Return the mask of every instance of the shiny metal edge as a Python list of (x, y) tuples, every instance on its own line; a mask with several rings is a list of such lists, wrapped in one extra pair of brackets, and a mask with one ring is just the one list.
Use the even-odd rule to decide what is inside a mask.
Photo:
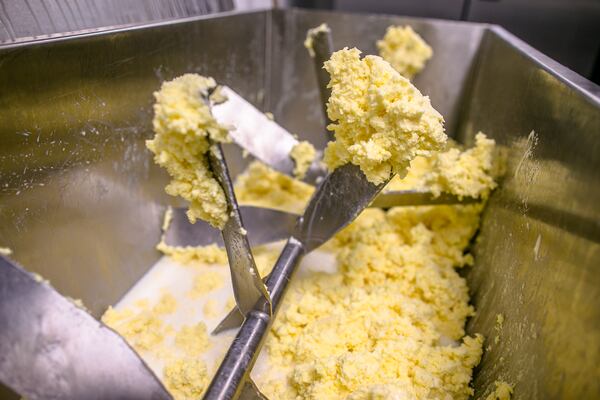
[(495, 34), (534, 63), (541, 67), (547, 72), (557, 77), (561, 81), (593, 103), (596, 107), (600, 108), (600, 85), (598, 85), (558, 62), (531, 46), (499, 25), (490, 24), (488, 28), (490, 32)]
[(36, 45), (69, 41), (114, 34), (142, 30), (151, 29), (159, 27), (183, 24), (207, 20), (226, 18), (239, 15), (265, 14), (271, 12), (270, 8), (260, 8), (250, 11), (226, 11), (213, 14), (201, 15), (191, 17), (170, 19), (161, 21), (131, 25), (121, 25), (104, 29), (86, 30), (76, 31), (49, 37), (39, 38), (8, 43), (0, 43), (0, 50), (7, 49), (14, 49)]

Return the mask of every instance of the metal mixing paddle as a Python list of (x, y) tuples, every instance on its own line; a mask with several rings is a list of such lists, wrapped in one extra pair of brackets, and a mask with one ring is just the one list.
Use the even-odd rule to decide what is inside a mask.
[(264, 311), (271, 313), (271, 301), (266, 288), (260, 276), (253, 257), (247, 236), (247, 232), (244, 227), (228, 170), (220, 144), (212, 142), (208, 157), (210, 166), (213, 173), (223, 189), (228, 207), (229, 217), (221, 232), (228, 258), (234, 295), (238, 310), (245, 316), (260, 298), (265, 305)]
[(269, 306), (264, 298), (259, 299), (247, 315), (232, 344), (205, 394), (203, 399), (218, 400), (229, 400), (241, 395), (245, 398), (265, 398), (256, 389), (249, 379), (249, 373), (255, 361), (275, 313), (279, 307), (285, 291), (302, 256), (323, 244), (341, 229), (353, 221), (381, 190), (387, 182), (377, 185), (368, 181), (358, 166), (348, 164), (335, 170), (325, 178), (311, 199), (303, 215), (299, 217), (294, 232), (289, 238), (266, 282), (271, 298), (272, 314), (268, 313)]
[(67, 299), (39, 277), (26, 271), (11, 260), (0, 256), (0, 381), (28, 399), (94, 400), (115, 399), (136, 399), (172, 400), (171, 396), (146, 364), (121, 336)]
[[(245, 316), (260, 298), (265, 304), (265, 311), (271, 314), (271, 303), (269, 295), (256, 267), (247, 236), (247, 231), (244, 227), (241, 215), (221, 145), (209, 138), (210, 149), (207, 154), (210, 168), (223, 190), (227, 205), (228, 219), (221, 231), (222, 236), (228, 258), (234, 295), (239, 312)], [(203, 100), (211, 110), (216, 103), (211, 96), (218, 87), (210, 93), (200, 93)]]
[(327, 103), (331, 95), (331, 91), (328, 85), (330, 78), (329, 74), (323, 67), (325, 62), (329, 60), (333, 52), (333, 42), (330, 28), (325, 23), (318, 27), (308, 30), (307, 35), (307, 40), (312, 44), (308, 50), (314, 65), (317, 82), (320, 94), (323, 114), (326, 122), (326, 126), (331, 123), (327, 113)]

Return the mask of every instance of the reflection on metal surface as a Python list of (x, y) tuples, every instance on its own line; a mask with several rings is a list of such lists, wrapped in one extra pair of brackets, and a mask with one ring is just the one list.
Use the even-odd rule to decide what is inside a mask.
[(267, 400), (266, 396), (262, 394), (256, 384), (249, 378), (244, 384), (238, 400)]
[(364, 174), (358, 166), (351, 164), (347, 164), (337, 168), (327, 176), (319, 186), (308, 204), (303, 215), (298, 221), (298, 227), (293, 235), (301, 241), (307, 253), (323, 244), (358, 216), (373, 200), (389, 180), (378, 185), (369, 182)]
[[(331, 94), (331, 90), (328, 86), (330, 78), (328, 73), (324, 67), (325, 62), (329, 60), (333, 52), (333, 42), (330, 28), (325, 25), (322, 30), (321, 26), (310, 29), (307, 34), (307, 40), (309, 44), (308, 51), (313, 60), (317, 84), (319, 91), (323, 114), (323, 117), (326, 122), (326, 127), (330, 125), (331, 121), (327, 114), (327, 104)], [(326, 131), (326, 140), (331, 138), (331, 133)], [(306, 48), (306, 40), (305, 45)]]
[[(600, 263), (600, 170), (600, 100), (593, 94), (598, 92), (598, 87), (582, 79), (499, 29), (493, 28), (485, 37), (470, 103), (459, 135), (467, 142), (479, 129), (484, 131), (508, 150), (507, 173), (499, 189), (493, 194), (483, 219), (480, 237), (475, 246), (476, 266), (466, 274), (478, 314), (468, 323), (468, 331), (487, 334), (486, 351), (474, 379), (475, 393), (484, 393), (496, 379), (501, 378), (515, 385), (515, 396), (522, 398), (596, 398), (600, 393), (600, 372), (595, 365), (600, 357), (600, 276), (596, 268)], [(494, 329), (497, 314), (504, 315), (503, 329), (497, 334)]]
[(391, 191), (383, 192), (375, 198), (370, 207), (389, 208), (397, 206), (439, 205), (440, 204), (471, 204), (481, 201), (480, 199), (466, 196), (461, 197), (447, 193), (441, 193), (440, 195), (436, 196), (430, 192), (425, 192), (406, 190), (400, 191)]
[[(311, 61), (302, 44), (307, 29), (326, 21), (334, 33), (334, 49), (352, 45), (375, 54), (375, 42), (390, 24), (410, 24), (432, 45), (435, 55), (415, 83), (444, 115), (448, 132), (467, 144), (480, 129), (508, 151), (508, 176), (492, 196), (482, 222), (480, 239), (474, 244), (476, 267), (466, 272), (477, 313), (467, 325), (468, 333), (483, 332), (489, 346), (474, 377), (475, 397), (485, 396), (498, 378), (515, 384), (515, 398), (598, 398), (600, 378), (596, 364), (600, 356), (600, 289), (598, 228), (600, 196), (600, 89), (495, 27), (384, 16), (367, 16), (290, 10), (205, 19), (99, 35), (0, 48), (0, 194), (0, 246), (13, 248), (15, 258), (29, 269), (49, 278), (62, 293), (82, 299), (98, 315), (107, 305), (115, 302), (160, 255), (153, 249), (159, 239), (163, 210), (171, 200), (162, 192), (167, 177), (153, 165), (143, 141), (151, 135), (152, 92), (165, 80), (186, 72), (200, 72), (230, 86), (262, 111), (272, 111), (283, 128), (323, 147), (322, 114)], [(245, 165), (240, 152), (232, 147), (224, 148), (233, 176)], [(494, 343), (496, 314), (506, 317), (498, 343)], [(532, 129), (537, 139), (527, 140)]]
[(258, 159), (275, 169), (288, 175), (293, 175), (294, 163), (289, 154), (292, 149), (299, 142), (291, 134), (274, 121), (270, 119), (263, 113), (259, 111), (233, 90), (226, 86), (222, 86), (221, 92), (228, 100), (213, 106), (212, 112), (217, 121), (221, 124), (231, 128), (230, 135), (233, 141)]
[(6, 383), (28, 399), (122, 399), (172, 399), (156, 377), (123, 338), (60, 295), (48, 284), (21, 269), (0, 256), (0, 355), (0, 380)]
[(221, 231), (226, 250), (234, 296), (238, 308), (245, 317), (259, 299), (264, 300), (269, 306), (267, 312), (271, 313), (271, 304), (269, 295), (258, 271), (243, 223), (224, 155), (220, 144), (209, 139), (210, 149), (208, 153), (208, 161), (212, 172), (222, 188), (226, 200), (229, 217)]
[[(10, 46), (0, 49), (0, 150), (0, 244), (13, 248), (15, 259), (29, 269), (49, 278), (61, 292), (84, 301), (96, 316), (118, 300), (160, 256), (154, 247), (160, 238), (160, 226), (165, 205), (175, 201), (164, 194), (166, 174), (153, 164), (143, 141), (152, 136), (152, 93), (159, 88), (161, 82), (187, 72), (199, 72), (231, 85), (248, 100), (260, 106), (264, 98), (265, 62), (265, 13), (227, 17), (234, 23), (223, 29), (223, 18), (218, 18), (82, 38), (58, 40), (43, 44)], [(203, 51), (197, 50), (205, 37), (219, 38)], [(225, 149), (228, 160), (242, 159), (240, 155)], [(220, 56), (229, 52), (233, 55), (228, 60)], [(242, 59), (241, 54), (253, 54)]]
[[(288, 237), (294, 228), (298, 215), (281, 211), (259, 207), (249, 206), (240, 206), (241, 217), (248, 232), (248, 238), (252, 246), (257, 246), (282, 240)], [(187, 208), (174, 208), (173, 217), (165, 233), (165, 244), (173, 246), (203, 246), (215, 243), (222, 247), (223, 243), (220, 232), (204, 221), (198, 221), (194, 224), (190, 223), (186, 214)]]
[(130, 0), (116, 4), (110, 0), (95, 0), (91, 2), (80, 0), (26, 0), (22, 2), (6, 0), (0, 0), (0, 43), (31, 40), (46, 37), (105, 30), (117, 27), (132, 26), (137, 24), (203, 15), (218, 12), (233, 10), (233, 0)]
[[(227, 101), (214, 105), (212, 109), (213, 114), (220, 124), (230, 127), (230, 136), (234, 142), (251, 155), (278, 171), (293, 177), (294, 163), (290, 155), (294, 146), (298, 144), (298, 139), (262, 112), (257, 109), (250, 103), (230, 88), (222, 85), (221, 93), (227, 97)], [(302, 180), (313, 185), (318, 178), (327, 173), (320, 161), (321, 153), (320, 150)]]

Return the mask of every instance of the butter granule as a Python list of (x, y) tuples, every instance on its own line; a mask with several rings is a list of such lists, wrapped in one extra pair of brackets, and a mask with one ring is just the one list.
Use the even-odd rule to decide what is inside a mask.
[(209, 382), (209, 378), (206, 363), (195, 357), (186, 357), (177, 359), (166, 364), (163, 371), (164, 381), (166, 387), (176, 400), (193, 400), (201, 398), (204, 391), (207, 387)]
[(325, 33), (330, 32), (330, 27), (325, 23), (323, 23), (316, 27), (317, 28), (312, 28), (308, 30), (306, 38), (304, 42), (304, 47), (308, 50), (310, 57), (315, 57), (315, 54), (313, 46), (315, 36), (320, 33)]
[(314, 187), (285, 175), (276, 171), (259, 161), (253, 161), (242, 174), (238, 175), (234, 187), (235, 192), (237, 199), (240, 204), (259, 206), (277, 209), (294, 213), (301, 213), (304, 209), (314, 190)]
[(220, 230), (228, 219), (227, 206), (223, 190), (210, 169), (206, 154), (210, 146), (209, 139), (218, 142), (230, 142), (227, 128), (219, 124), (213, 117), (203, 96), (208, 96), (209, 91), (217, 87), (213, 79), (194, 74), (185, 74), (171, 81), (163, 83), (160, 90), (154, 93), (155, 100), (153, 125), (155, 133), (154, 139), (146, 141), (146, 147), (155, 154), (154, 161), (166, 169), (172, 179), (164, 191), (173, 196), (180, 196), (189, 202), (188, 217), (192, 223), (201, 218)]
[(206, 294), (212, 291), (220, 288), (224, 285), (224, 281), (223, 276), (219, 273), (215, 271), (208, 271), (199, 273), (194, 279), (194, 282), (192, 288), (188, 294), (190, 298), (195, 299), (201, 297)]
[(200, 322), (192, 326), (184, 326), (175, 334), (175, 345), (187, 355), (194, 357), (200, 356), (205, 351), (210, 348), (210, 342), (208, 336), (206, 325), (202, 322)]
[(294, 176), (298, 179), (303, 179), (310, 166), (314, 160), (316, 156), (316, 151), (314, 147), (310, 142), (306, 141), (301, 141), (295, 145), (290, 152), (290, 157), (294, 160), (295, 166), (293, 172)]
[(215, 318), (219, 316), (220, 312), (218, 308), (218, 302), (214, 299), (211, 298), (206, 301), (203, 307), (203, 313), (206, 318)]
[(496, 186), (495, 177), (498, 168), (495, 153), (495, 140), (487, 138), (484, 133), (480, 132), (475, 135), (475, 145), (470, 149), (462, 150), (456, 145), (449, 146), (446, 150), (432, 153), (429, 157), (416, 157), (412, 162), (407, 175), (403, 178), (396, 177), (386, 186), (385, 190), (413, 190), (428, 191), (437, 196), (444, 192), (459, 196), (480, 197), (485, 199)]
[(165, 324), (160, 316), (174, 312), (174, 300), (171, 295), (163, 295), (154, 307), (150, 308), (148, 302), (142, 302), (137, 304), (138, 311), (132, 308), (117, 311), (110, 306), (101, 318), (103, 322), (123, 336), (136, 351), (155, 351), (159, 349), (165, 338), (172, 331), (171, 327)]
[(175, 298), (170, 293), (166, 293), (161, 296), (158, 302), (153, 308), (153, 313), (160, 315), (171, 314), (176, 311), (177, 307), (177, 302)]
[(359, 166), (371, 183), (380, 184), (389, 179), (393, 173), (405, 176), (411, 160), (417, 156), (427, 156), (443, 147), (447, 138), (444, 133), (443, 118), (431, 105), (428, 97), (421, 94), (408, 80), (402, 76), (380, 57), (370, 55), (360, 59), (360, 50), (346, 48), (334, 53), (325, 66), (331, 77), (328, 87), (333, 90), (327, 105), (328, 116), (333, 122), (327, 127), (334, 132), (335, 141), (329, 143), (324, 154), (324, 163), (332, 170), (349, 162)]
[(485, 400), (510, 400), (512, 396), (513, 386), (503, 381), (496, 381), (494, 383), (496, 387), (494, 391), (487, 396)]
[(176, 312), (177, 303), (174, 297), (169, 293), (164, 293), (156, 304), (151, 307), (149, 299), (143, 298), (135, 302), (133, 307), (129, 307), (118, 311), (110, 307), (102, 317), (102, 321), (123, 336), (132, 347), (144, 357), (149, 356), (163, 361), (162, 376), (163, 383), (176, 400), (190, 400), (199, 398), (207, 387), (209, 379), (207, 366), (200, 356), (211, 347), (206, 326), (203, 321), (191, 326), (184, 326), (176, 332), (173, 328), (164, 322), (164, 316)]
[(163, 238), (157, 246), (157, 249), (174, 260), (184, 265), (205, 264), (227, 264), (228, 260), (226, 252), (223, 248), (220, 248), (215, 244), (204, 246), (173, 246), (166, 244)]
[(385, 60), (401, 75), (410, 80), (424, 68), (426, 63), (432, 56), (433, 52), (430, 46), (413, 30), (411, 26), (389, 26), (383, 38), (376, 43), (380, 56)]
[(65, 296), (68, 300), (72, 302), (75, 306), (89, 313), (90, 311), (85, 305), (82, 300), (82, 299), (77, 298), (73, 298), (69, 296)]

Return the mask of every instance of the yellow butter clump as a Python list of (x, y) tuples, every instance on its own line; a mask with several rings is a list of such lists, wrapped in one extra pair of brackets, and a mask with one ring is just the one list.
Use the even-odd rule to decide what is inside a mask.
[(338, 273), (315, 272), (295, 277), (266, 343), (272, 372), (258, 382), (268, 397), (282, 399), (379, 399), (402, 398), (416, 399), (437, 398), (467, 399), (473, 392), (469, 385), (473, 367), (477, 365), (482, 353), (483, 336), (465, 336), (464, 321), (475, 312), (470, 304), (466, 282), (455, 269), (472, 262), (472, 256), (463, 252), (478, 227), (481, 205), (463, 206), (411, 207), (394, 208), (387, 212), (377, 209), (366, 209), (354, 223), (339, 233), (334, 240), (337, 251)]
[(176, 400), (192, 400), (199, 399), (208, 385), (209, 379), (206, 363), (196, 357), (184, 357), (168, 362), (165, 366), (163, 372), (164, 377), (163, 379), (166, 387)]
[(159, 300), (154, 307), (150, 307), (148, 301), (142, 301), (137, 303), (137, 309), (131, 308), (127, 308), (123, 310), (116, 310), (111, 307), (103, 314), (102, 321), (123, 336), (136, 351), (155, 351), (160, 348), (166, 336), (172, 332), (172, 328), (163, 322), (162, 316), (174, 312), (177, 306), (175, 299), (169, 294), (165, 294)]
[(293, 172), (294, 176), (299, 179), (303, 179), (305, 175), (316, 156), (316, 151), (314, 147), (310, 142), (306, 141), (301, 141), (295, 145), (292, 149), (290, 153), (291, 158), (294, 160), (295, 166)]
[(418, 155), (426, 156), (442, 148), (447, 138), (444, 133), (443, 118), (431, 105), (428, 97), (424, 96), (405, 78), (398, 74), (388, 63), (378, 56), (367, 56), (361, 60), (359, 50), (346, 48), (333, 54), (330, 60), (324, 64), (331, 77), (329, 85), (333, 91), (327, 105), (328, 116), (334, 122), (327, 127), (334, 132), (335, 141), (329, 143), (324, 154), (324, 161), (331, 170), (350, 162), (359, 166), (371, 183), (378, 184), (385, 182), (393, 173), (404, 176), (411, 160)]
[(301, 213), (304, 209), (314, 190), (314, 187), (302, 182), (296, 180), (272, 169), (260, 161), (253, 161), (242, 174), (237, 177), (234, 188), (237, 199), (240, 204), (244, 204), (284, 210), (290, 212)]
[(123, 336), (127, 341), (144, 358), (148, 357), (152, 360), (161, 360), (165, 365), (157, 373), (162, 379), (166, 387), (176, 400), (190, 400), (200, 398), (209, 383), (209, 376), (207, 366), (200, 356), (212, 346), (204, 322), (189, 326), (184, 326), (177, 331), (165, 322), (165, 316), (172, 314), (176, 311), (177, 303), (174, 297), (168, 293), (164, 293), (154, 306), (150, 307), (150, 301), (144, 298), (135, 302), (134, 306), (120, 310), (116, 310), (110, 307), (102, 317), (102, 321)]
[(411, 79), (424, 68), (425, 64), (432, 57), (433, 52), (430, 46), (409, 26), (391, 26), (387, 28), (384, 38), (376, 43), (381, 57), (391, 64), (400, 74), (408, 79)]
[(513, 389), (512, 385), (502, 381), (496, 381), (495, 383), (496, 389), (486, 397), (486, 400), (510, 400), (512, 395)]
[(171, 81), (163, 83), (160, 90), (154, 94), (155, 98), (153, 126), (155, 133), (154, 139), (146, 141), (147, 147), (155, 154), (154, 161), (167, 170), (172, 179), (165, 189), (167, 193), (173, 196), (180, 196), (189, 202), (188, 217), (192, 223), (199, 219), (205, 220), (217, 228), (222, 228), (228, 219), (227, 206), (223, 190), (211, 172), (206, 155), (210, 147), (209, 139), (218, 142), (229, 142), (228, 131), (214, 119), (204, 98), (217, 85), (213, 79), (194, 74), (186, 74)]
[(194, 279), (194, 282), (192, 288), (188, 294), (192, 299), (201, 297), (206, 294), (223, 286), (224, 282), (223, 276), (219, 273), (215, 271), (207, 271), (199, 273)]
[(315, 57), (315, 52), (313, 47), (315, 36), (323, 32), (330, 32), (330, 29), (327, 24), (323, 23), (315, 28), (313, 28), (308, 30), (306, 38), (304, 42), (304, 47), (308, 50), (310, 57)]
[(210, 344), (206, 326), (202, 321), (192, 326), (184, 326), (175, 334), (175, 345), (187, 355), (192, 357), (199, 356), (205, 351), (210, 348)]
[(157, 304), (153, 307), (152, 312), (155, 314), (160, 315), (171, 314), (176, 311), (178, 305), (176, 299), (169, 293), (164, 293), (159, 300)]
[(220, 264), (227, 264), (228, 260), (226, 252), (223, 248), (219, 248), (216, 244), (212, 244), (204, 246), (171, 246), (165, 242), (165, 237), (173, 218), (173, 211), (171, 207), (168, 207), (165, 213), (163, 221), (161, 239), (156, 248), (165, 255), (183, 265)]
[(214, 244), (203, 246), (171, 246), (165, 243), (164, 239), (157, 245), (157, 249), (174, 260), (184, 265), (215, 264), (227, 264), (228, 261), (226, 251)]
[(214, 299), (211, 298), (206, 301), (203, 307), (203, 313), (206, 318), (215, 318), (219, 316), (218, 302)]
[(475, 137), (475, 146), (463, 151), (456, 145), (440, 152), (433, 153), (428, 157), (417, 157), (411, 162), (411, 166), (405, 178), (396, 177), (386, 186), (385, 190), (416, 190), (429, 191), (436, 195), (443, 193), (450, 193), (454, 195), (487, 198), (489, 194), (496, 186), (494, 179), (497, 167), (494, 155), (495, 147), (495, 141), (486, 137), (485, 133), (479, 132)]

